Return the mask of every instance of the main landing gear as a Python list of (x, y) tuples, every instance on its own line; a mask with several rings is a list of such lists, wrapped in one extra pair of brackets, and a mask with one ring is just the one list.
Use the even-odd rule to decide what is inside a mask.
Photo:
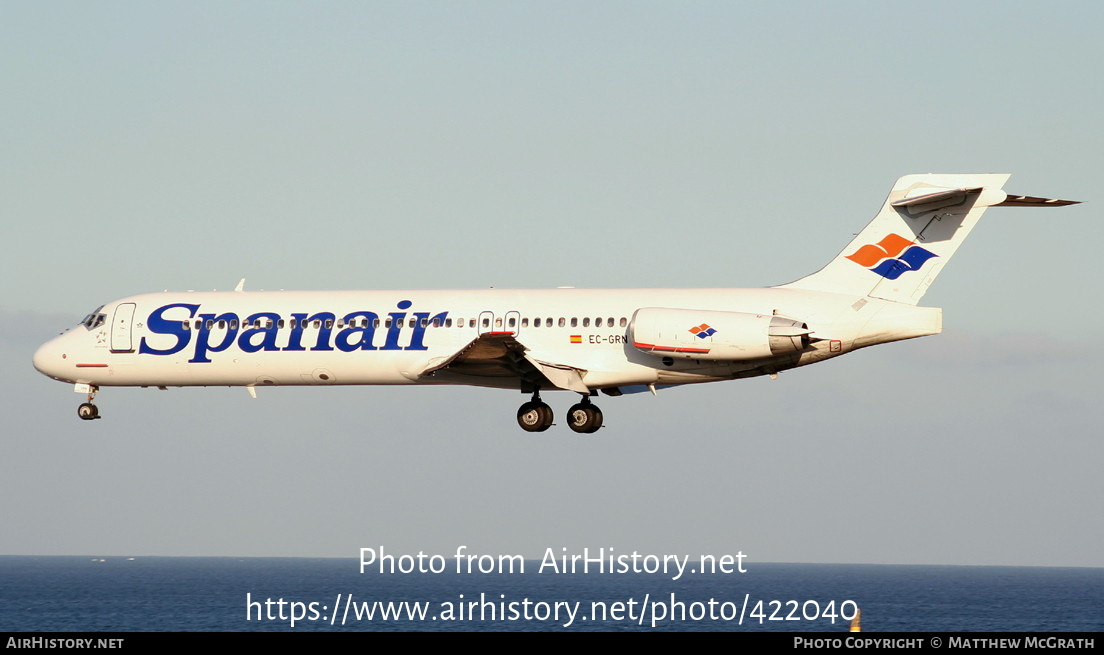
[[(553, 425), (554, 416), (552, 408), (540, 399), (539, 392), (535, 392), (531, 401), (523, 404), (519, 409), (517, 415), (518, 425), (527, 432), (543, 432)], [(602, 427), (603, 415), (599, 408), (591, 403), (589, 397), (584, 396), (582, 402), (571, 407), (567, 414), (567, 421), (570, 428), (577, 433), (593, 433)]]
[(98, 407), (92, 402), (99, 388), (93, 386), (89, 391), (87, 401), (79, 405), (77, 412), (78, 416), (83, 420), (92, 420), (101, 418)]
[(596, 406), (592, 404), (589, 398), (584, 396), (582, 402), (571, 407), (568, 412), (568, 424), (571, 429), (578, 433), (593, 433), (602, 427), (603, 419), (603, 415), (600, 409)]
[(539, 391), (534, 393), (531, 401), (523, 404), (519, 409), (517, 415), (518, 424), (524, 430), (530, 432), (541, 432), (546, 430), (552, 425), (554, 417), (551, 407), (540, 400)]

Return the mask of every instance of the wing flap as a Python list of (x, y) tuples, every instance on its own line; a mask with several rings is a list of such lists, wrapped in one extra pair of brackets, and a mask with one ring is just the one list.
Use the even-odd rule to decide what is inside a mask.
[(561, 389), (569, 390), (588, 395), (590, 391), (583, 381), (582, 375), (587, 371), (568, 366), (543, 362), (526, 355), (526, 359), (554, 386)]
[(583, 381), (586, 371), (575, 367), (539, 360), (531, 356), (528, 349), (510, 333), (484, 333), (450, 355), (431, 358), (417, 370), (402, 373), (406, 377), (414, 381), (439, 374), (465, 377), (477, 381), (496, 382), (495, 386), (504, 386), (505, 379), (516, 378), (522, 390), (545, 388), (557, 388), (588, 394), (590, 390)]

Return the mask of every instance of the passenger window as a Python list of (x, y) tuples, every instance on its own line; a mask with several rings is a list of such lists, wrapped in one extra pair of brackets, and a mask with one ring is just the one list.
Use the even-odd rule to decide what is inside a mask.
[(237, 319), (232, 319), (230, 322), (230, 329), (235, 330), (238, 328), (238, 323)]
[(578, 322), (576, 317), (572, 317), (570, 323), (571, 327), (577, 327)]
[(588, 317), (584, 317), (582, 326), (585, 327), (589, 327), (590, 322), (590, 318)]
[(483, 320), (482, 318), (482, 326), (485, 328), (490, 326), (490, 322), (488, 318), (484, 318)]
[(521, 323), (521, 327), (528, 327), (528, 323), (529, 319), (527, 318), (522, 318)]
[(191, 326), (191, 325), (190, 321), (186, 320), (182, 322), (182, 326), (183, 330), (190, 330)]
[(508, 321), (508, 327), (512, 327), (511, 328), (516, 326), (516, 319), (515, 317), (511, 317)]
[(560, 317), (558, 321), (558, 326), (562, 328), (563, 327), (565, 327), (566, 323), (566, 321), (564, 317)]
[(627, 320), (625, 317), (621, 317), (620, 322), (620, 326), (622, 327), (626, 327), (627, 325)]

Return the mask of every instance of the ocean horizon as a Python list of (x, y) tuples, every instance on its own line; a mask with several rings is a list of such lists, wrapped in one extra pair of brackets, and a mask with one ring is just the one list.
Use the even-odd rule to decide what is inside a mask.
[(15, 632), (272, 631), (588, 631), (661, 630), (674, 631), (848, 631), (856, 609), (860, 611), (863, 632), (1092, 632), (1104, 629), (1104, 568), (916, 565), (752, 563), (741, 574), (732, 562), (721, 572), (690, 572), (694, 565), (651, 572), (634, 572), (631, 562), (591, 563), (587, 572), (560, 570), (536, 560), (514, 561), (514, 572), (456, 572), (451, 559), (434, 563), (439, 572), (418, 572), (417, 562), (402, 562), (410, 573), (369, 566), (363, 574), (357, 558), (0, 556), (0, 629)]

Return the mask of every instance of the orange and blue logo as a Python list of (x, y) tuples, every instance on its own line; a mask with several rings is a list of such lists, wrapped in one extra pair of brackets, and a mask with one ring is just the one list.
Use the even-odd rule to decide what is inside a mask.
[(937, 255), (917, 245), (912, 241), (892, 232), (876, 244), (864, 245), (846, 258), (889, 280), (895, 280), (906, 272), (919, 270), (927, 261)]
[(689, 332), (702, 339), (708, 338), (718, 331), (705, 323), (701, 324), (701, 325), (690, 328)]

